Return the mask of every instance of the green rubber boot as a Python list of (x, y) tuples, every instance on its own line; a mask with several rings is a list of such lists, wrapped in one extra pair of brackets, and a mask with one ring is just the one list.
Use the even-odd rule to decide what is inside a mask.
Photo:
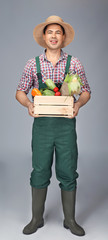
[(46, 200), (47, 188), (43, 189), (37, 189), (33, 187), (32, 190), (32, 219), (30, 223), (26, 226), (24, 227), (23, 232), (25, 234), (31, 234), (37, 231), (37, 229), (43, 227), (44, 225), (44, 221), (43, 217), (45, 201)]
[(63, 207), (64, 217), (65, 217), (64, 222), (64, 226), (66, 229), (70, 229), (70, 231), (74, 234), (78, 236), (84, 236), (85, 234), (85, 232), (82, 227), (81, 227), (76, 223), (75, 218), (75, 204), (76, 194), (76, 190), (72, 191), (67, 191), (61, 190), (62, 203)]

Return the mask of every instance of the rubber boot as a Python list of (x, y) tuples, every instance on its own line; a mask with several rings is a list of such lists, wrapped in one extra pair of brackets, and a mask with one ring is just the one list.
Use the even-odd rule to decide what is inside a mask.
[(44, 225), (44, 221), (43, 217), (45, 201), (46, 200), (47, 188), (41, 189), (37, 189), (33, 187), (32, 190), (32, 219), (30, 223), (23, 229), (23, 233), (26, 234), (31, 234), (37, 231), (37, 229), (43, 227)]
[(75, 218), (75, 208), (76, 194), (76, 190), (72, 191), (67, 191), (61, 190), (62, 203), (63, 207), (64, 217), (65, 217), (64, 222), (64, 226), (66, 229), (70, 229), (70, 231), (74, 234), (78, 236), (84, 236), (85, 234), (85, 232), (82, 227), (81, 227), (76, 223)]

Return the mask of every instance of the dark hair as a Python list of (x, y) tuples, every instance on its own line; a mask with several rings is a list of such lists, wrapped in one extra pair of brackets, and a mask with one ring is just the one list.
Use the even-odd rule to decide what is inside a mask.
[[(54, 23), (60, 26), (62, 30), (64, 36), (65, 33), (65, 30), (64, 29), (60, 24), (56, 23)], [(46, 30), (49, 25), (51, 25), (52, 24), (48, 24), (48, 25), (46, 25), (43, 31), (44, 35), (46, 31)]]

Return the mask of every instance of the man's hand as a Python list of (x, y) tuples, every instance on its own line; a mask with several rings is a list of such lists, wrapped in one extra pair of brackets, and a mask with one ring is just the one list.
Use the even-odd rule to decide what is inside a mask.
[(88, 92), (82, 92), (77, 102), (75, 104), (74, 102), (73, 112), (73, 116), (72, 117), (68, 116), (67, 118), (73, 118), (77, 116), (79, 111), (79, 108), (86, 104), (89, 100), (90, 98), (90, 93)]
[(28, 109), (28, 111), (29, 115), (36, 118), (37, 117), (39, 117), (39, 115), (34, 114), (34, 105), (28, 98), (25, 92), (21, 91), (17, 91), (16, 94), (16, 99), (24, 106)]
[(77, 101), (75, 104), (74, 102), (73, 113), (73, 117), (72, 118), (76, 117), (78, 114), (80, 106)]
[(28, 106), (28, 112), (30, 116), (35, 117), (39, 117), (39, 115), (34, 114), (34, 104), (33, 103), (29, 103)]
[(73, 112), (73, 116), (69, 116), (66, 118), (70, 118), (71, 119), (77, 116), (79, 111), (80, 105), (76, 102), (75, 104), (74, 102)]

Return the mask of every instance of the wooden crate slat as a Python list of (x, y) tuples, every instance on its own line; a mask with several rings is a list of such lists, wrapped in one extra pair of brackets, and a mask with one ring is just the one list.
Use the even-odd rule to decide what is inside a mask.
[(40, 104), (47, 105), (45, 104), (52, 105), (69, 105), (73, 106), (73, 103), (74, 101), (72, 96), (35, 96), (34, 99), (34, 104)]
[(51, 105), (53, 106), (46, 105), (48, 106), (44, 105), (45, 106), (41, 105), (35, 105), (34, 108), (34, 113), (37, 114), (41, 114), (45, 115), (43, 114), (48, 115), (46, 114), (53, 115), (57, 115), (55, 114), (64, 115), (71, 115), (72, 117), (73, 113), (73, 109), (72, 106), (57, 106)]
[(67, 116), (72, 117), (74, 115), (58, 115), (60, 114), (54, 115), (56, 114), (51, 115), (47, 114), (49, 115), (44, 114), (46, 115), (39, 114), (39, 117), (69, 117)]

